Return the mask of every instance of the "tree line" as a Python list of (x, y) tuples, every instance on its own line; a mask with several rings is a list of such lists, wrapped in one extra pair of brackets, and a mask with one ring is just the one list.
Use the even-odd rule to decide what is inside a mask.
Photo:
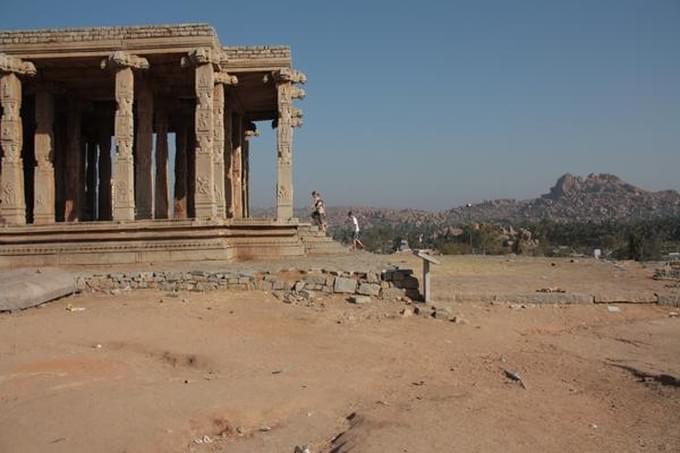
[[(410, 247), (435, 249), (444, 254), (501, 254), (516, 253), (541, 256), (557, 256), (592, 255), (594, 249), (601, 249), (603, 256), (616, 259), (657, 260), (672, 252), (680, 252), (680, 217), (630, 222), (574, 222), (566, 223), (547, 220), (514, 224), (489, 223), (469, 225), (464, 224), (445, 226), (429, 223), (413, 223), (405, 222), (396, 224), (375, 222), (362, 231), (362, 240), (368, 250), (378, 253), (390, 253), (395, 251), (403, 240), (407, 241)], [(333, 231), (333, 238), (345, 243), (351, 242), (351, 228), (342, 227)], [(530, 232), (532, 242), (528, 242), (512, 236), (508, 231), (517, 232), (521, 229)]]

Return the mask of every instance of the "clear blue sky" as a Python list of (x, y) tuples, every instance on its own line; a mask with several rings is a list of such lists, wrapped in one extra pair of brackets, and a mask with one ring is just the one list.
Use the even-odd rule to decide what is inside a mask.
[[(296, 130), (295, 159), (296, 205), (305, 204), (312, 189), (323, 191), (327, 204), (363, 205), (441, 209), (471, 201), (503, 197), (527, 198), (545, 192), (561, 173), (611, 172), (647, 189), (680, 189), (680, 0), (520, 1), (308, 1), (110, 1), (0, 0), (0, 29), (191, 22), (209, 22), (215, 26), (224, 44), (291, 44), (295, 65), (308, 74), (307, 97), (300, 105), (306, 114), (304, 128)], [(273, 205), (274, 147), (272, 131), (262, 123), (263, 136), (252, 143), (254, 205)]]

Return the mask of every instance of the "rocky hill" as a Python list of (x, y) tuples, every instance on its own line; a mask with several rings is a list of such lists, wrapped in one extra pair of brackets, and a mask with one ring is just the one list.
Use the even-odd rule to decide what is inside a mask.
[[(558, 222), (588, 222), (599, 223), (609, 221), (628, 222), (638, 220), (680, 216), (680, 193), (673, 190), (654, 192), (645, 190), (625, 182), (615, 175), (605, 174), (593, 174), (583, 177), (566, 174), (559, 178), (554, 186), (545, 194), (538, 198), (526, 200), (500, 199), (455, 208), (435, 213), (421, 210), (407, 209), (402, 210), (358, 207), (352, 208), (366, 227), (382, 224), (393, 225), (407, 223), (412, 225), (431, 224), (442, 226), (484, 222), (520, 223), (547, 220)], [(344, 224), (348, 207), (328, 207), (329, 223), (335, 226)], [(299, 210), (298, 215), (301, 219), (307, 219), (309, 214), (308, 210)]]

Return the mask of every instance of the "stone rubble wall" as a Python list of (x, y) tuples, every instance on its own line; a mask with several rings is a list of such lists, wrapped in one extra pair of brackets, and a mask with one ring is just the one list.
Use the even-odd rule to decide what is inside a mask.
[(291, 59), (291, 48), (288, 46), (226, 46), (221, 48), (228, 60), (242, 60), (265, 59)]
[[(407, 296), (413, 299), (419, 298), (418, 289), (419, 283), (410, 269), (399, 269), (393, 268), (380, 272), (356, 272), (329, 270), (304, 271), (301, 275), (291, 277), (285, 273), (277, 273), (250, 271), (227, 272), (215, 271), (146, 271), (79, 274), (76, 278), (77, 286), (80, 291), (117, 293), (124, 290), (153, 288), (165, 291), (210, 291), (224, 289), (278, 291), (311, 291), (352, 295), (354, 294), (382, 298), (398, 298)], [(291, 272), (299, 273), (298, 269)]]
[(32, 44), (62, 42), (72, 42), (106, 40), (119, 40), (149, 38), (167, 38), (201, 36), (216, 37), (216, 33), (213, 27), (207, 24), (180, 24), (178, 25), (129, 26), (110, 27), (72, 28), (33, 30), (0, 31), (0, 44)]

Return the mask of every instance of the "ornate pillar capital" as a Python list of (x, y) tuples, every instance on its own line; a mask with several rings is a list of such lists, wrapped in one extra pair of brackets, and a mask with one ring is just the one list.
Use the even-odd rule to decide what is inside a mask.
[(19, 58), (2, 53), (0, 53), (0, 74), (5, 73), (13, 73), (19, 75), (34, 76), (37, 72), (35, 65), (33, 63), (25, 61)]
[(122, 51), (116, 51), (106, 58), (101, 60), (100, 65), (101, 69), (116, 69), (129, 68), (143, 70), (149, 69), (150, 66), (147, 59), (145, 58)]
[(219, 65), (223, 58), (223, 52), (210, 48), (198, 48), (191, 51), (186, 55), (182, 57), (180, 61), (181, 66), (187, 68), (207, 64), (212, 64), (216, 70), (219, 70)]

